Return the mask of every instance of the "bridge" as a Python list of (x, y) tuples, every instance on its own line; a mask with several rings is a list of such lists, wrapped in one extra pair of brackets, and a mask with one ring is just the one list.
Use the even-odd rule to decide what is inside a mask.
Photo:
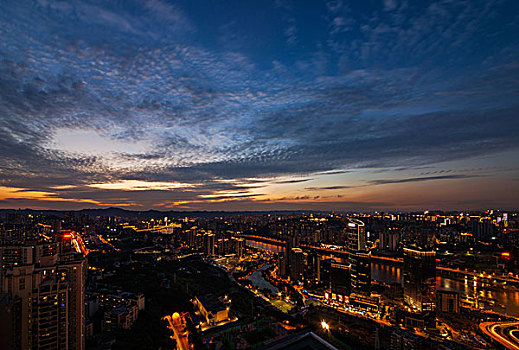
[(243, 239), (256, 241), (275, 245), (283, 247), (285, 247), (286, 243), (285, 241), (279, 240), (272, 238), (260, 236), (252, 235), (246, 235), (240, 234), (242, 235), (236, 235), (235, 237), (243, 238)]
[[(243, 234), (235, 236), (245, 239), (274, 245), (282, 248), (283, 250), (286, 249), (286, 241), (276, 239), (267, 237), (252, 235), (245, 235)], [(335, 255), (342, 258), (347, 258), (349, 254), (348, 251), (344, 250), (333, 249), (303, 244), (304, 245), (299, 246), (304, 249), (316, 251), (324, 254), (328, 254)], [(399, 264), (403, 264), (403, 258), (396, 258), (374, 255), (372, 255), (372, 260), (386, 263)]]
[[(519, 287), (519, 279), (513, 276), (505, 275), (488, 274), (484, 272), (471, 271), (463, 269), (438, 266), (436, 268), (440, 275), (446, 277), (451, 277), (466, 276), (477, 281), (491, 284), (495, 282), (505, 283), (514, 286)], [(245, 239), (273, 245), (280, 247), (284, 250), (286, 246), (286, 242), (282, 240), (267, 237), (252, 235), (239, 235), (237, 236)], [(302, 244), (301, 248), (326, 254), (334, 255), (343, 258), (347, 258), (349, 254), (344, 250), (333, 249)], [(403, 258), (390, 257), (372, 254), (371, 257), (372, 261), (395, 265), (403, 265)]]

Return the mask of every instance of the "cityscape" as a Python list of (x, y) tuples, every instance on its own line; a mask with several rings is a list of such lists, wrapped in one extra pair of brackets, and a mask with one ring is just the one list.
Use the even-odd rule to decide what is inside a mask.
[(0, 0), (0, 311), (0, 349), (15, 350), (205, 350), (346, 350), (519, 349), (519, 1), (510, 0), (298, 0), (116, 0)]
[(2, 302), (0, 306), (0, 328), (4, 345), (11, 349), (49, 348), (92, 349), (204, 349), (351, 349), (473, 349), (516, 348), (519, 325), (519, 213), (494, 211), (471, 213), (420, 212), (392, 214), (274, 212), (270, 213), (198, 213), (170, 212), (163, 216), (154, 211), (135, 212), (115, 209), (72, 211), (1, 210)]

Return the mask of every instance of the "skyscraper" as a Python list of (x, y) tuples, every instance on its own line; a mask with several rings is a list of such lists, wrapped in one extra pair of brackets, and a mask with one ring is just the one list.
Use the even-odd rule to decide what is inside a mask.
[(419, 248), (414, 248), (408, 247), (404, 249), (404, 267), (403, 271), (404, 283), (403, 287), (404, 291), (404, 303), (407, 308), (404, 312), (404, 316), (403, 321), (407, 327), (418, 328), (434, 328), (436, 325), (436, 267), (435, 252)]
[(215, 255), (215, 235), (210, 233), (206, 233), (204, 236), (204, 250), (205, 254), (210, 255)]
[(239, 238), (233, 237), (232, 239), (234, 252), (238, 258), (240, 258), (244, 255), (243, 254), (245, 247), (245, 240), (241, 238)]
[(366, 237), (365, 226), (363, 222), (359, 220), (354, 219), (350, 219), (347, 226), (346, 231), (346, 245), (349, 252), (354, 251), (366, 251)]
[(371, 255), (366, 246), (366, 236), (364, 223), (358, 220), (351, 219), (346, 229), (347, 237), (346, 245), (349, 253), (349, 257), (351, 280), (351, 291), (355, 293), (370, 294), (371, 278)]
[(404, 302), (412, 311), (420, 313), (434, 311), (435, 307), (436, 269), (435, 252), (424, 250), (417, 248), (404, 248), (404, 269), (403, 273), (404, 281)]
[(371, 285), (371, 253), (367, 251), (357, 251), (349, 253), (349, 261), (351, 266), (350, 270), (351, 278), (351, 286), (352, 292), (359, 293), (369, 294)]
[(299, 248), (292, 248), (290, 255), (290, 277), (292, 281), (303, 281), (303, 277), (305, 264), (305, 253)]

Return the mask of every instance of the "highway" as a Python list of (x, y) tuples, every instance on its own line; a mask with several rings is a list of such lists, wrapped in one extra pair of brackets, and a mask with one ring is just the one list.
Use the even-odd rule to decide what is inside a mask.
[(170, 330), (173, 330), (175, 338), (177, 342), (177, 350), (190, 350), (191, 348), (188, 339), (187, 334), (183, 330), (184, 326), (182, 317), (178, 313), (174, 313), (172, 316), (168, 315), (163, 318), (168, 321)]
[(519, 340), (516, 335), (519, 334), (519, 322), (515, 321), (516, 322), (485, 322), (480, 324), (479, 326), (482, 332), (486, 335), (490, 337), (508, 349), (519, 350)]

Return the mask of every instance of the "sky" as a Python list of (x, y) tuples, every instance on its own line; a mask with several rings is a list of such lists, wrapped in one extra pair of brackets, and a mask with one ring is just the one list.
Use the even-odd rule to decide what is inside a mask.
[(312, 210), (359, 211), (519, 209), (519, 2), (512, 0), (401, 1), (397, 0), (329, 1), (158, 0), (108, 1), (79, 0), (49, 1), (5, 0), (0, 5), (0, 208), (69, 209), (116, 207), (138, 210)]

